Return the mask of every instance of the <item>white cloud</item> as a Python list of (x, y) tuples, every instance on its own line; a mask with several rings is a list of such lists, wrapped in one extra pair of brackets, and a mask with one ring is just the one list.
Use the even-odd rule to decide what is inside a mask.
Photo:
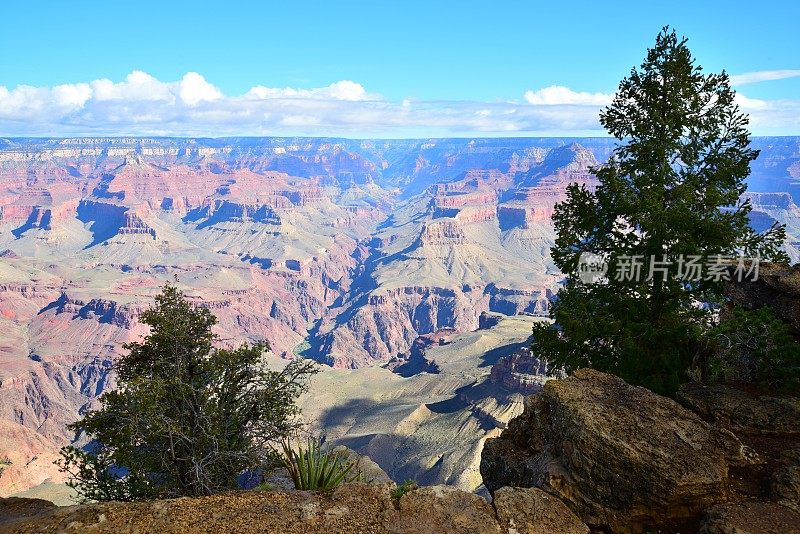
[(77, 84), (67, 84), (54, 87), (52, 91), (55, 101), (58, 105), (70, 108), (80, 109), (92, 95), (92, 90), (89, 84), (83, 83)]
[[(525, 93), (523, 101), (429, 101), (416, 99), (388, 100), (351, 80), (343, 80), (318, 88), (276, 88), (259, 85), (240, 95), (227, 95), (200, 74), (192, 72), (175, 81), (161, 81), (144, 72), (134, 71), (119, 83), (106, 79), (47, 87), (20, 86), (9, 88), (0, 86), (0, 136), (134, 135), (221, 136), (230, 135), (296, 135), (362, 137), (416, 137), (470, 135), (506, 135), (511, 132), (532, 135), (605, 135), (598, 122), (599, 109), (612, 100), (613, 94), (577, 92), (567, 87), (555, 86)], [(761, 133), (798, 133), (800, 129), (800, 101), (768, 101), (749, 98), (739, 94), (736, 101), (751, 114), (751, 125)]]
[(580, 105), (601, 106), (610, 104), (613, 99), (613, 94), (600, 93), (578, 92), (564, 86), (553, 85), (536, 91), (527, 90), (523, 97), (528, 103), (536, 105)]
[(332, 84), (324, 88), (310, 89), (280, 88), (270, 88), (262, 86), (254, 86), (244, 97), (264, 100), (272, 98), (323, 99), (328, 99), (350, 101), (361, 101), (375, 99), (380, 99), (379, 95), (369, 95), (363, 87), (363, 86), (355, 82), (347, 80), (343, 80)]
[(125, 82), (115, 83), (107, 79), (102, 79), (91, 82), (94, 98), (99, 101), (117, 101), (121, 100), (144, 101), (156, 101), (160, 100), (174, 102), (175, 98), (175, 84), (163, 83), (143, 71), (134, 71), (127, 75)]
[(222, 92), (197, 72), (187, 72), (179, 82), (162, 82), (142, 71), (132, 71), (126, 78), (124, 82), (115, 83), (107, 79), (100, 79), (87, 84), (77, 84), (91, 87), (90, 96), (99, 102), (106, 101), (148, 102), (161, 101), (173, 103), (178, 99), (189, 106), (195, 106), (202, 102), (214, 101), (223, 98)]
[(341, 100), (358, 101), (367, 99), (367, 94), (364, 88), (360, 84), (347, 80), (332, 83), (328, 88), (328, 92), (332, 98)]
[(730, 76), (731, 85), (738, 86), (766, 81), (779, 80), (789, 78), (800, 77), (800, 69), (786, 69), (782, 70), (768, 70), (751, 72)]
[(735, 101), (743, 110), (748, 111), (763, 109), (769, 105), (767, 101), (764, 100), (746, 97), (746, 96), (742, 94), (737, 92), (735, 95)]
[(222, 92), (211, 84), (207, 82), (203, 76), (195, 72), (188, 72), (179, 83), (179, 94), (182, 100), (190, 106), (195, 106), (201, 102), (207, 101), (210, 102), (222, 98)]

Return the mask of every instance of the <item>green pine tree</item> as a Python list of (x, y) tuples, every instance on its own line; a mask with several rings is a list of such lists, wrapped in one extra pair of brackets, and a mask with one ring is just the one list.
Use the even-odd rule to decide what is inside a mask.
[(204, 495), (236, 487), (237, 476), (243, 472), (265, 466), (273, 461), (277, 444), (298, 426), (296, 399), (306, 389), (308, 377), (316, 371), (316, 365), (306, 360), (294, 360), (280, 372), (267, 370), (262, 359), (266, 344), (244, 345), (234, 349), (214, 348), (216, 337), (211, 331), (217, 320), (208, 309), (189, 303), (176, 287), (168, 284), (156, 298), (156, 306), (141, 315), (141, 321), (151, 329), (144, 341), (126, 344), (128, 353), (117, 362), (118, 389), (102, 395), (100, 409), (88, 412), (69, 428), (92, 439), (91, 446), (83, 449), (68, 447), (62, 451), (61, 467), (71, 475), (70, 483), (87, 500), (135, 500), (160, 497)]
[[(567, 200), (557, 206), (553, 219), (558, 236), (551, 252), (555, 263), (567, 277), (549, 311), (555, 325), (539, 325), (534, 331), (533, 350), (566, 372), (587, 366), (618, 375), (627, 380), (669, 394), (684, 380), (700, 335), (710, 319), (711, 309), (722, 301), (722, 281), (712, 275), (712, 279), (690, 280), (680, 276), (681, 258), (701, 257), (693, 261), (701, 265), (718, 261), (720, 256), (756, 255), (774, 261), (788, 260), (781, 248), (786, 235), (784, 228), (776, 225), (763, 234), (756, 234), (749, 226), (750, 203), (739, 199), (746, 189), (744, 181), (758, 152), (749, 147), (748, 119), (736, 105), (727, 73), (706, 74), (696, 64), (684, 40), (665, 27), (640, 67), (623, 80), (613, 101), (599, 116), (602, 126), (619, 141), (608, 163), (594, 170), (600, 185), (593, 191), (573, 183), (568, 189)], [(584, 283), (576, 271), (581, 253), (596, 253), (607, 258), (609, 271), (603, 283)], [(646, 280), (652, 258), (669, 271)], [(642, 277), (633, 276), (628, 263), (642, 262)]]

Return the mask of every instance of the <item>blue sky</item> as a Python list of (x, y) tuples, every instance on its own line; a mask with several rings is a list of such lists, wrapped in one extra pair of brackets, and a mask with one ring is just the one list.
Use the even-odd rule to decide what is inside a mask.
[(741, 103), (752, 116), (756, 134), (800, 134), (800, 42), (796, 30), (800, 2), (621, 2), (580, 1), (562, 2), (382, 2), (375, 0), (328, 2), (227, 2), (220, 4), (193, 2), (11, 2), (0, 7), (0, 135), (155, 134), (184, 135), (285, 134), (395, 137), (465, 135), (600, 135), (596, 113), (631, 67), (639, 63), (662, 25), (669, 24), (688, 37), (693, 54), (708, 71), (726, 70), (733, 75), (769, 71), (760, 78), (782, 78), (740, 85)]

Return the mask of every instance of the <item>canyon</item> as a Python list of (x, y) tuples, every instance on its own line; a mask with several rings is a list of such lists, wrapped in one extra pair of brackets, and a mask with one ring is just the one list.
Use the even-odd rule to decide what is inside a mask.
[[(294, 357), (310, 357), (326, 365), (301, 403), (312, 429), (375, 459), (394, 479), (415, 478), (426, 484), (448, 483), (473, 491), (481, 485), (478, 461), (483, 440), (496, 436), (522, 408), (522, 397), (542, 387), (543, 364), (524, 351), (533, 321), (541, 319), (562, 278), (548, 254), (555, 237), (550, 216), (571, 182), (596, 186), (590, 168), (607, 160), (615, 141), (604, 138), (361, 140), (313, 138), (89, 138), (55, 139), (0, 139), (0, 496), (61, 482), (53, 463), (59, 448), (75, 438), (64, 429), (114, 384), (113, 363), (122, 353), (122, 345), (147, 333), (137, 317), (166, 282), (176, 283), (192, 301), (211, 309), (218, 318), (217, 333), (223, 345), (268, 341), (271, 347), (270, 363), (277, 366)], [(748, 181), (752, 226), (762, 230), (777, 221), (787, 225), (787, 249), (794, 262), (800, 255), (800, 137), (754, 138), (754, 147), (761, 150)]]

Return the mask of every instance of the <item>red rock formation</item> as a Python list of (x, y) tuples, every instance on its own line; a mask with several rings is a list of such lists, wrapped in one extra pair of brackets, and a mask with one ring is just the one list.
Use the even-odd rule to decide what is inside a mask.
[(318, 338), (319, 345), (315, 353), (326, 363), (339, 368), (359, 367), (377, 361), (386, 361), (397, 354), (405, 352), (419, 335), (449, 329), (468, 331), (477, 329), (480, 312), (488, 309), (488, 296), (476, 291), (465, 292), (444, 288), (418, 286), (385, 290), (368, 295), (366, 302), (353, 313), (342, 328), (334, 323), (323, 321)]
[(513, 391), (528, 395), (535, 393), (541, 390), (545, 382), (549, 379), (547, 375), (548, 371), (547, 363), (534, 356), (529, 348), (521, 348), (511, 355), (500, 358), (492, 367), (490, 378), (493, 383), (501, 385)]
[(460, 243), (465, 242), (465, 236), (463, 231), (460, 226), (456, 223), (448, 221), (432, 222), (424, 226), (419, 238), (422, 244), (427, 245), (438, 245)]
[(285, 208), (291, 205), (286, 197), (272, 197), (273, 202), (261, 203), (245, 203), (222, 199), (213, 199), (206, 201), (202, 207), (197, 210), (196, 216), (200, 218), (213, 219), (217, 221), (243, 221), (248, 220), (279, 225), (281, 221), (279, 215), (272, 208)]
[(436, 207), (461, 207), (469, 205), (492, 205), (497, 203), (498, 199), (498, 195), (496, 191), (492, 190), (484, 191), (462, 192), (446, 195), (442, 195), (434, 197), (434, 203)]
[(414, 340), (407, 354), (402, 354), (397, 357), (393, 358), (386, 364), (386, 368), (391, 369), (402, 376), (406, 377), (424, 372), (429, 373), (436, 374), (440, 372), (439, 367), (435, 360), (430, 359), (426, 357), (426, 349), (435, 345), (443, 345), (447, 343), (447, 339), (458, 332), (452, 328), (444, 328), (431, 333), (421, 335)]

